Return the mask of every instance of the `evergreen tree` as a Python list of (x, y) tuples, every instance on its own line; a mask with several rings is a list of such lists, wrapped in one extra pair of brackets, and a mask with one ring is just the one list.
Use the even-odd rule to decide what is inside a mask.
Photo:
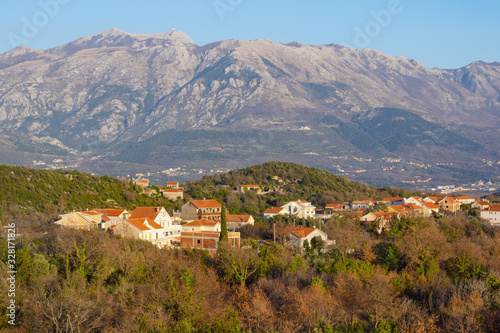
[(221, 212), (221, 230), (220, 237), (219, 241), (228, 241), (228, 232), (226, 214), (226, 206), (224, 205), (222, 205)]

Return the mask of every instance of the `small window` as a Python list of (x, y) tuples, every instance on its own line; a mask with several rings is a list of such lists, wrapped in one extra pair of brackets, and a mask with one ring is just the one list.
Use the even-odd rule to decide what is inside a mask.
[(197, 239), (197, 244), (201, 244), (201, 240), (199, 239)]

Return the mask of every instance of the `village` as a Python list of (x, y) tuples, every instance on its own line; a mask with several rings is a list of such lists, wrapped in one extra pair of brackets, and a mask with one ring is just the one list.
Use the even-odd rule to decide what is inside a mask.
[[(130, 237), (148, 241), (160, 248), (187, 247), (213, 251), (217, 251), (221, 230), (222, 215), (227, 221), (228, 240), (231, 246), (238, 247), (242, 245), (239, 229), (246, 226), (253, 226), (256, 220), (253, 215), (230, 215), (227, 211), (223, 214), (224, 206), (216, 200), (190, 200), (178, 211), (169, 212), (163, 207), (138, 207), (131, 211), (123, 209), (94, 209), (83, 211), (76, 211), (61, 215), (55, 224), (65, 228), (88, 230), (92, 229), (107, 230), (123, 237)], [(415, 196), (407, 198), (397, 197), (385, 198), (378, 201), (367, 200), (328, 204), (321, 208), (314, 206), (311, 202), (300, 200), (291, 201), (280, 207), (269, 207), (263, 211), (259, 219), (268, 222), (278, 215), (289, 215), (303, 219), (311, 219), (319, 222), (319, 227), (287, 226), (273, 238), (301, 252), (305, 241), (311, 242), (313, 238), (318, 237), (327, 244), (334, 245), (336, 240), (329, 239), (326, 233), (321, 230), (321, 225), (330, 219), (337, 219), (347, 216), (355, 217), (366, 228), (370, 228), (379, 234), (390, 227), (391, 221), (405, 216), (420, 217), (424, 218), (446, 213), (456, 213), (465, 207), (479, 209), (481, 218), (490, 222), (492, 226), (500, 226), (500, 204), (491, 204), (488, 200), (473, 198), (468, 196), (446, 197), (428, 196), (424, 198)], [(184, 193), (178, 182), (167, 182), (167, 187), (160, 189), (161, 195), (172, 201), (184, 198)], [(238, 185), (234, 190), (238, 192), (254, 191), (258, 195), (264, 194), (260, 186), (255, 184)], [(148, 193), (152, 191), (147, 180), (138, 180), (134, 182)]]

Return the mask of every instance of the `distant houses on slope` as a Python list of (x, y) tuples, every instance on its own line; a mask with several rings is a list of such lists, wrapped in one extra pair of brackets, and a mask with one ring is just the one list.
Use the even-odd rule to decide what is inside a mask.
[[(216, 200), (189, 200), (181, 207), (181, 211), (174, 214), (175, 219), (162, 207), (138, 207), (132, 211), (121, 209), (94, 209), (63, 214), (55, 224), (65, 227), (86, 230), (94, 229), (109, 230), (124, 237), (131, 237), (148, 241), (161, 248), (177, 246), (198, 248), (213, 251), (218, 248), (221, 229), (222, 204)], [(430, 196), (423, 198), (413, 196), (408, 198), (400, 197), (391, 197), (380, 200), (362, 200), (338, 203), (329, 203), (319, 210), (310, 202), (302, 199), (290, 201), (279, 207), (269, 207), (261, 213), (265, 222), (279, 215), (288, 215), (300, 218), (324, 221), (350, 214), (359, 220), (362, 225), (378, 233), (382, 233), (390, 227), (393, 220), (404, 216), (421, 217), (428, 217), (434, 214), (458, 211), (467, 205), (480, 210), (481, 217), (495, 226), (500, 226), (500, 204), (491, 205), (487, 200), (480, 200), (465, 196), (453, 197), (442, 197)], [(296, 226), (285, 228), (279, 235), (279, 239), (302, 252), (303, 243), (317, 237), (324, 241), (329, 241), (325, 233), (319, 229)], [(256, 221), (252, 215), (248, 214), (233, 215), (226, 211), (226, 218), (229, 234), (229, 243), (233, 246), (241, 246), (239, 229), (254, 225)], [(167, 182), (167, 187), (160, 189), (162, 195), (173, 201), (185, 198), (183, 191), (177, 182)], [(253, 191), (257, 194), (263, 194), (259, 185), (240, 185), (233, 190), (242, 193)], [(142, 187), (148, 184), (147, 180), (136, 180), (135, 184)]]

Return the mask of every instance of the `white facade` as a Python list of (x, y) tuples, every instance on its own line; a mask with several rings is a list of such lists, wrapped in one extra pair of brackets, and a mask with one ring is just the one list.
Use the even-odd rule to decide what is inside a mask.
[(286, 204), (282, 206), (289, 214), (297, 216), (303, 218), (314, 217), (315, 215), (315, 211), (316, 207), (314, 206), (309, 202), (299, 200), (297, 201), (293, 201)]
[(495, 204), (497, 205), (493, 205), (486, 209), (481, 211), (481, 218), (482, 218), (489, 221), (493, 226), (499, 226), (500, 228), (500, 204)]

